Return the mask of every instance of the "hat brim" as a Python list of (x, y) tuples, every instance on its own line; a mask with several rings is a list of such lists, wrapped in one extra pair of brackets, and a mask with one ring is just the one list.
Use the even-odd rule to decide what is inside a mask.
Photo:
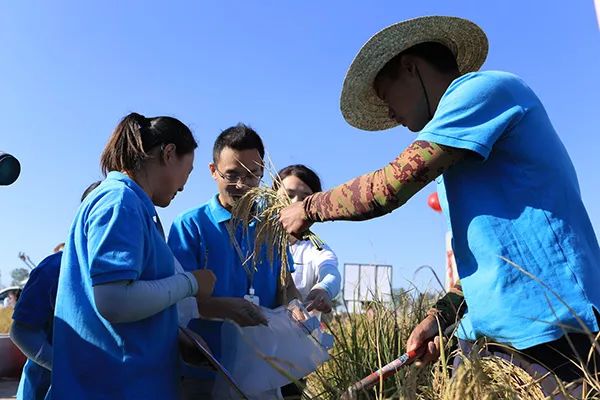
[(460, 74), (477, 71), (485, 61), (488, 51), (488, 40), (482, 29), (474, 23), (462, 18), (442, 16), (429, 16), (409, 20), (394, 24), (378, 32), (365, 43), (354, 59), (346, 75), (341, 95), (340, 107), (345, 120), (351, 125), (362, 130), (373, 131), (386, 130), (399, 124), (388, 117), (388, 106), (377, 95), (373, 86), (375, 78), (379, 72), (392, 58), (409, 48), (418, 44), (428, 42), (437, 42), (449, 48), (455, 56)]

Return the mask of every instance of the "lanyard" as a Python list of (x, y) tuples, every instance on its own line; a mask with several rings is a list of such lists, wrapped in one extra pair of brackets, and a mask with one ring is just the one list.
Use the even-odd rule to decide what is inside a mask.
[(250, 260), (251, 260), (251, 256), (245, 257), (240, 245), (237, 240), (231, 220), (225, 224), (230, 237), (230, 240), (240, 260), (241, 264), (245, 271), (248, 277), (249, 291), (253, 293), (250, 294), (254, 294), (253, 282), (255, 270), (247, 265)]

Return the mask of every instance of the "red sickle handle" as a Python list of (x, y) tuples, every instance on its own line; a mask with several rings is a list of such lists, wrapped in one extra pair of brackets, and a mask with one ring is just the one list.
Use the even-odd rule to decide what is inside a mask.
[(352, 385), (342, 397), (342, 399), (351, 399), (354, 393), (372, 388), (374, 386), (381, 380), (385, 380), (390, 376), (395, 374), (402, 367), (410, 364), (423, 354), (425, 353), (428, 344), (425, 345), (415, 350), (405, 353), (401, 356), (359, 381)]
[[(381, 379), (385, 379), (394, 374), (402, 367), (410, 364), (423, 355), (426, 351), (430, 342), (434, 340), (432, 337), (431, 339), (415, 350), (404, 354), (395, 360), (386, 365), (379, 370), (372, 373), (368, 376), (350, 386), (341, 396), (341, 400), (348, 400), (355, 399), (357, 392), (370, 389), (378, 383)], [(455, 329), (456, 323), (449, 326), (444, 329), (444, 336), (450, 336)]]

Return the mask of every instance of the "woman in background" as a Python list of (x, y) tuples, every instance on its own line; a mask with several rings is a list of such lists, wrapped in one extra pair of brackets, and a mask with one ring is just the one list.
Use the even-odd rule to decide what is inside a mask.
[[(338, 269), (338, 261), (336, 255), (326, 244), (322, 250), (317, 249), (310, 241), (305, 240), (299, 241), (294, 238), (290, 247), (293, 258), (295, 271), (292, 275), (294, 282), (304, 301), (307, 306), (308, 311), (315, 310), (326, 313), (332, 310), (333, 300), (339, 293), (341, 285), (341, 276)], [(306, 166), (299, 164), (286, 167), (279, 171), (274, 187), (282, 194), (287, 194), (293, 203), (300, 202), (312, 194), (322, 191), (321, 182), (317, 174)]]

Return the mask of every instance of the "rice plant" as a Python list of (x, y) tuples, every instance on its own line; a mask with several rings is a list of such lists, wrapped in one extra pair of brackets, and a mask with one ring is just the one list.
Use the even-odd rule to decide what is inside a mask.
[[(285, 286), (289, 264), (288, 255), (288, 248), (291, 242), (291, 238), (285, 230), (279, 220), (279, 214), (286, 207), (292, 204), (286, 192), (280, 193), (271, 186), (262, 184), (257, 187), (251, 188), (235, 203), (232, 209), (232, 214), (236, 227), (235, 232), (238, 225), (242, 225), (246, 235), (251, 222), (255, 224), (254, 245), (252, 253), (245, 262), (252, 262), (252, 268), (256, 269), (260, 258), (253, 256), (261, 254), (266, 247), (267, 257), (272, 266), (276, 255), (280, 255), (282, 264), (281, 271), (281, 284)], [(316, 235), (310, 231), (306, 231), (301, 239), (310, 241), (318, 249), (322, 249), (324, 242)], [(269, 158), (267, 167), (263, 166), (271, 177), (273, 182), (279, 179)]]
[[(579, 399), (600, 399), (600, 381), (594, 371), (586, 371), (584, 380), (567, 384), (550, 374), (534, 377), (520, 367), (504, 358), (488, 354), (481, 354), (476, 350), (467, 354), (456, 348), (454, 341), (446, 340), (443, 347), (446, 351), (435, 364), (420, 368), (408, 366), (370, 390), (358, 394), (357, 399), (460, 400), (523, 399), (527, 400), (556, 399), (574, 400)], [(432, 303), (433, 296), (402, 291), (395, 299), (393, 306), (375, 302), (369, 312), (357, 314), (347, 313), (336, 315), (328, 327), (335, 338), (335, 345), (330, 360), (309, 376), (303, 399), (339, 399), (342, 393), (351, 385), (394, 359), (404, 352), (407, 339), (414, 327), (425, 315)], [(552, 394), (544, 393), (543, 379), (558, 383)], [(593, 344), (596, 339), (592, 334), (590, 339)]]
[[(306, 398), (317, 399), (339, 399), (341, 394), (352, 384), (395, 359), (405, 351), (405, 344), (414, 326), (424, 317), (431, 304), (431, 297), (424, 294), (415, 294), (411, 292), (400, 292), (394, 296), (394, 300), (391, 305), (378, 302), (371, 303), (368, 311), (363, 313), (348, 313), (338, 314), (332, 322), (327, 324), (329, 329), (334, 336), (335, 344), (330, 360), (308, 378)], [(357, 398), (414, 398), (420, 387), (429, 385), (431, 367), (417, 368), (409, 366), (367, 392), (359, 393)]]

